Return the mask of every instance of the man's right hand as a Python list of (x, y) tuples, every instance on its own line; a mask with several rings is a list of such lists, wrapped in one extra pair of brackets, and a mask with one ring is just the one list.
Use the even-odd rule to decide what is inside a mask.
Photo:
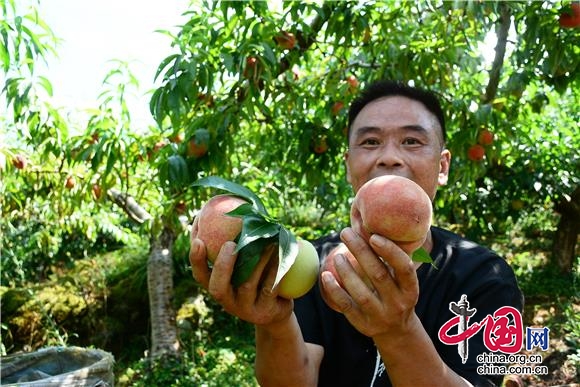
[(275, 280), (277, 268), (276, 262), (277, 250), (274, 245), (265, 250), (256, 268), (248, 280), (235, 289), (231, 283), (232, 274), (237, 257), (235, 250), (236, 246), (235, 242), (226, 242), (222, 247), (219, 254), (211, 268), (208, 265), (205, 243), (192, 234), (189, 258), (192, 268), (192, 275), (227, 312), (245, 321), (265, 328), (269, 325), (274, 325), (290, 318), (293, 310), (293, 301), (277, 296), (276, 289), (272, 290), (272, 286)]

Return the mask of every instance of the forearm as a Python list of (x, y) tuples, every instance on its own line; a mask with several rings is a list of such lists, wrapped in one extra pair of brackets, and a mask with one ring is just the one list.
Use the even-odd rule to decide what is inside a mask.
[(470, 386), (472, 385), (446, 365), (437, 352), (431, 340), (417, 317), (414, 316), (408, 334), (403, 335), (375, 338), (375, 342), (388, 373), (393, 386), (426, 385), (451, 386)]
[(272, 386), (297, 386), (304, 387), (317, 385), (319, 363), (318, 357), (304, 341), (295, 316), (293, 312), (289, 319), (270, 325), (256, 327), (256, 361), (255, 368), (256, 376), (261, 386), (265, 387)]

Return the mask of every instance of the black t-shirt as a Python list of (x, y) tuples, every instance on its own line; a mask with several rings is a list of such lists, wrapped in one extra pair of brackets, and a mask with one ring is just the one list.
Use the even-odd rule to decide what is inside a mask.
[[(439, 328), (456, 315), (450, 311), (450, 302), (458, 303), (465, 294), (470, 307), (477, 310), (468, 322), (480, 322), (487, 315), (493, 315), (500, 307), (511, 306), (521, 311), (523, 306), (523, 297), (512, 270), (502, 258), (489, 250), (441, 228), (432, 227), (433, 248), (430, 254), (434, 265), (422, 264), (417, 271), (420, 289), (419, 299), (415, 310), (441, 357), (450, 368), (476, 386), (491, 386), (500, 384), (503, 376), (478, 376), (476, 358), (478, 354), (489, 351), (483, 343), (483, 329), (468, 340), (468, 356), (464, 365), (457, 346), (443, 344), (438, 337)], [(319, 387), (362, 387), (391, 386), (385, 367), (372, 340), (357, 331), (342, 314), (331, 310), (320, 296), (319, 283), (307, 295), (295, 301), (295, 310), (305, 341), (323, 346), (325, 350), (319, 373)], [(322, 258), (340, 242), (338, 235), (334, 234), (313, 242)]]

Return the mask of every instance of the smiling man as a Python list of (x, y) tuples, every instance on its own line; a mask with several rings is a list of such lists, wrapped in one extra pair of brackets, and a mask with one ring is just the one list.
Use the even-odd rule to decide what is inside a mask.
[[(343, 287), (330, 272), (322, 272), (320, 282), (305, 296), (293, 301), (283, 299), (270, 289), (275, 277), (275, 268), (268, 268), (264, 259), (249, 280), (237, 289), (231, 288), (230, 279), (236, 257), (233, 243), (225, 243), (212, 269), (208, 270), (203, 243), (193, 235), (190, 257), (194, 276), (228, 312), (254, 324), (256, 328), (256, 376), (262, 386), (468, 386), (487, 386), (501, 383), (502, 375), (479, 375), (477, 356), (488, 351), (484, 328), (472, 333), (457, 345), (441, 342), (440, 328), (455, 325), (453, 305), (461, 305), (472, 320), (478, 322), (506, 306), (511, 313), (503, 326), (489, 328), (495, 332), (512, 332), (506, 324), (515, 323), (522, 309), (523, 299), (513, 272), (502, 258), (491, 251), (446, 230), (432, 226), (423, 247), (433, 258), (433, 265), (416, 263), (393, 242), (379, 235), (372, 235), (369, 244), (349, 228), (315, 242), (322, 260), (341, 241), (345, 243), (372, 282), (371, 290), (346, 259), (337, 257), (335, 265)], [(446, 184), (452, 156), (445, 146), (445, 120), (439, 101), (432, 93), (395, 82), (379, 82), (369, 86), (351, 106), (349, 113), (348, 151), (345, 156), (348, 180), (356, 193), (364, 183), (375, 177), (386, 175), (398, 175), (414, 180), (433, 200), (439, 186)], [(465, 314), (457, 327), (456, 332), (465, 331), (469, 322)], [(333, 310), (323, 300), (322, 295), (339, 308)], [(442, 337), (454, 339), (447, 330)], [(509, 345), (509, 334), (503, 336)]]

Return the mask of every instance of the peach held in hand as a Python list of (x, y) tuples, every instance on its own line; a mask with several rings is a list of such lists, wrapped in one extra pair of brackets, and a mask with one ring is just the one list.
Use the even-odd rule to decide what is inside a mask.
[(214, 262), (223, 244), (228, 241), (234, 241), (240, 233), (242, 228), (242, 218), (226, 215), (228, 212), (232, 211), (241, 205), (248, 202), (237, 196), (223, 194), (215, 196), (205, 203), (194, 220), (192, 231), (192, 237), (201, 239), (204, 243), (206, 247), (207, 255), (209, 261)]
[(368, 242), (371, 235), (376, 233), (391, 240), (401, 247), (409, 255), (422, 246), (425, 240), (431, 224), (432, 206), (430, 198), (422, 188), (411, 180), (400, 176), (388, 175), (378, 177), (368, 181), (358, 190), (351, 207), (351, 224), (353, 229)]
[(300, 297), (307, 293), (314, 285), (318, 277), (319, 267), (319, 259), (317, 251), (311, 243), (305, 240), (298, 239), (298, 254), (289, 270), (282, 278), (278, 286), (278, 295), (284, 298), (291, 299)]
[[(201, 239), (206, 246), (207, 258), (212, 264), (216, 259), (223, 244), (228, 241), (235, 241), (241, 233), (243, 224), (243, 217), (230, 215), (228, 213), (249, 202), (239, 197), (225, 194), (214, 196), (204, 204), (194, 221), (192, 229), (192, 237)], [(319, 260), (317, 252), (312, 244), (308, 241), (299, 239), (297, 255), (293, 263), (278, 284), (278, 295), (285, 298), (292, 299), (300, 297), (309, 291), (317, 280), (319, 268)], [(266, 244), (258, 245), (262, 248), (276, 244), (270, 237), (265, 239)], [(279, 259), (278, 254), (273, 254), (267, 259)], [(262, 255), (264, 250), (260, 250), (257, 254)], [(243, 259), (239, 255), (237, 259)]]

